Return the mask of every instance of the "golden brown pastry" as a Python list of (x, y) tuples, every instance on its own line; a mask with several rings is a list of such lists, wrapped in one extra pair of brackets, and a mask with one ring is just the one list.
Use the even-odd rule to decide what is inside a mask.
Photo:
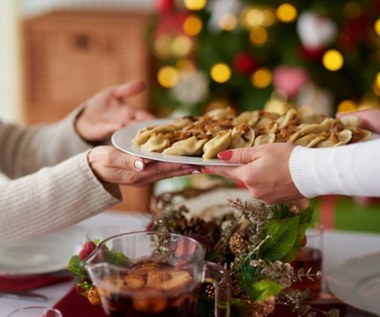
[(305, 113), (301, 110), (291, 109), (281, 115), (277, 113), (262, 110), (246, 111), (238, 115), (230, 108), (223, 108), (210, 111), (202, 116), (189, 116), (174, 120), (166, 125), (145, 127), (139, 131), (133, 141), (134, 144), (142, 149), (153, 152), (158, 152), (167, 155), (194, 156), (209, 159), (215, 158), (220, 151), (231, 148), (249, 147), (267, 143), (286, 142), (308, 147), (332, 147), (367, 140), (370, 136), (370, 132), (358, 127), (356, 122), (345, 120), (341, 121), (337, 119), (328, 117), (324, 114), (312, 113)]

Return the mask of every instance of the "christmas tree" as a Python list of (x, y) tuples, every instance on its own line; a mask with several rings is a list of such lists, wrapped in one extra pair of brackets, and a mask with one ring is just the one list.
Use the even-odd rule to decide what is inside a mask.
[(259, 109), (282, 112), (290, 106), (305, 106), (332, 116), (337, 111), (349, 111), (378, 106), (380, 94), (380, 1), (359, 0), (353, 1), (336, 0), (332, 1), (322, 0), (299, 1), (293, 0), (182, 0), (178, 3), (168, 0), (159, 0), (157, 4), (158, 11), (150, 32), (150, 42), (155, 61), (152, 88), (152, 103), (157, 114), (165, 116), (173, 112), (177, 114), (198, 114), (214, 108), (229, 105), (240, 111)]

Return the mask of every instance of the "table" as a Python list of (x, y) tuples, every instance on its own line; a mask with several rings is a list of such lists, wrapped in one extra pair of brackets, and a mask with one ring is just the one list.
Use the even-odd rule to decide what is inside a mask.
[[(326, 275), (349, 259), (355, 257), (380, 251), (380, 235), (354, 232), (349, 232), (333, 230), (326, 230), (324, 240), (324, 274)], [(100, 227), (115, 226), (125, 226), (132, 229), (142, 229), (148, 221), (147, 217), (140, 214), (116, 211), (108, 211), (81, 222), (80, 225), (88, 229), (99, 229)], [(48, 297), (48, 301), (42, 304), (46, 306), (52, 306), (64, 296), (74, 285), (74, 281), (70, 281), (50, 286), (40, 288), (35, 291)], [(36, 305), (36, 303), (29, 301), (0, 298), (0, 315), (5, 316), (14, 309), (26, 306)], [(365, 317), (376, 316), (358, 310), (349, 306), (347, 310), (346, 317)]]

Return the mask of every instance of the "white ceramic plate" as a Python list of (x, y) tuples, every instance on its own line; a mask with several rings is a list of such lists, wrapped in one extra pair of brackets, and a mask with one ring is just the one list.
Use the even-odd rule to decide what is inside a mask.
[(173, 121), (173, 119), (158, 119), (160, 120), (147, 121), (140, 123), (136, 124), (132, 124), (115, 132), (113, 135), (111, 140), (113, 145), (120, 150), (129, 154), (136, 156), (153, 160), (160, 161), (175, 163), (192, 165), (213, 166), (232, 166), (237, 164), (229, 164), (222, 161), (218, 159), (206, 159), (206, 160), (200, 157), (168, 155), (143, 150), (136, 146), (132, 142), (134, 138), (137, 134), (139, 130), (147, 126), (153, 126), (164, 125), (168, 123)]
[(19, 276), (50, 273), (65, 269), (70, 258), (73, 255), (75, 248), (83, 243), (85, 238), (84, 232), (84, 228), (79, 225), (76, 225), (71, 227), (49, 234), (30, 239), (21, 240), (0, 244), (0, 275), (7, 276)]
[[(204, 159), (200, 157), (183, 156), (169, 155), (165, 155), (161, 153), (152, 152), (144, 150), (133, 144), (133, 139), (141, 129), (147, 126), (156, 126), (168, 124), (174, 120), (172, 119), (159, 119), (157, 120), (147, 121), (140, 123), (132, 124), (115, 132), (112, 136), (111, 140), (113, 145), (120, 150), (129, 154), (140, 157), (158, 161), (192, 165), (211, 166), (238, 166), (241, 164), (234, 164), (226, 163), (218, 159)], [(370, 140), (379, 138), (378, 134), (372, 132)]]
[(364, 311), (378, 315), (380, 315), (380, 254), (376, 254), (360, 258), (356, 258), (349, 261), (327, 276), (327, 281), (330, 291), (339, 299), (348, 304)]

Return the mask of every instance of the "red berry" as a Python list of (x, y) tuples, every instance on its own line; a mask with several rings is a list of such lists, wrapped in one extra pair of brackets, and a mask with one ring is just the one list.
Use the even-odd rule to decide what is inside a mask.
[(152, 221), (147, 225), (146, 230), (146, 231), (150, 231), (154, 229), (153, 228), (154, 222)]
[(81, 250), (79, 253), (79, 257), (81, 261), (85, 260), (88, 256), (92, 254), (96, 247), (96, 244), (92, 241), (86, 241), (83, 245)]
[(305, 246), (307, 242), (307, 238), (305, 234), (303, 238), (301, 241), (301, 247), (304, 247)]

